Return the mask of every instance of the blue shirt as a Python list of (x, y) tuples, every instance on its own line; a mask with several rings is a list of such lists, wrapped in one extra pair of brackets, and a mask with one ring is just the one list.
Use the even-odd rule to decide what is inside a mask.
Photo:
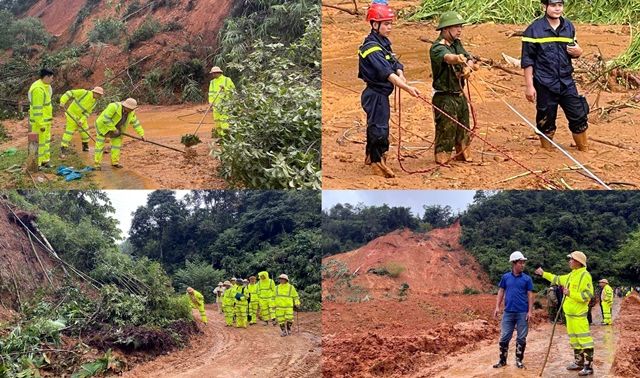
[(573, 69), (571, 58), (567, 51), (567, 45), (575, 41), (575, 28), (569, 20), (561, 17), (559, 26), (554, 30), (550, 25), (546, 17), (536, 19), (523, 33), (521, 64), (522, 69), (533, 66), (533, 76), (535, 81), (554, 93), (561, 93), (563, 88), (571, 87), (575, 85), (572, 77)]
[(380, 35), (373, 30), (365, 39), (362, 46), (359, 49), (359, 68), (358, 77), (366, 83), (368, 88), (370, 88), (381, 94), (388, 96), (392, 93), (394, 86), (388, 79), (391, 74), (403, 69), (403, 65), (396, 59), (391, 47), (391, 43), (389, 39)]
[(499, 287), (505, 290), (505, 312), (516, 313), (528, 312), (529, 308), (528, 301), (528, 292), (533, 290), (533, 285), (531, 277), (524, 273), (516, 276), (511, 272), (508, 272), (503, 275), (499, 284)]

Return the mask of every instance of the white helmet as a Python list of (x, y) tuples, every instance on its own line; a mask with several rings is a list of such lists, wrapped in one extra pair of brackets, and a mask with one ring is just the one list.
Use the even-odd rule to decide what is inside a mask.
[(512, 262), (522, 260), (527, 260), (522, 253), (523, 252), (518, 251), (514, 251), (510, 256), (510, 257), (509, 261)]

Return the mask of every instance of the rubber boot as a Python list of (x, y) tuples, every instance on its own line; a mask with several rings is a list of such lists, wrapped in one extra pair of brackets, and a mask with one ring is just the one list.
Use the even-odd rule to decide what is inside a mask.
[(507, 365), (508, 347), (508, 343), (499, 343), (499, 347), (500, 353), (499, 358), (499, 362), (493, 365), (493, 368), (500, 368)]
[(583, 352), (582, 350), (574, 349), (574, 360), (571, 364), (566, 367), (567, 370), (581, 370), (584, 366), (584, 357)]
[(586, 361), (588, 362), (585, 362), (583, 369), (579, 371), (578, 375), (581, 376), (593, 375), (594, 373), (592, 366), (592, 362)]
[(67, 159), (66, 158), (67, 153), (68, 155), (68, 148), (63, 146), (61, 146), (60, 150), (60, 154), (59, 156), (61, 160)]
[(281, 335), (279, 336), (283, 337), (287, 336), (287, 332), (285, 328), (285, 326), (286, 325), (282, 324), (280, 326), (281, 331)]
[[(545, 138), (543, 136), (539, 136), (541, 144), (541, 147), (546, 150), (553, 150), (553, 146), (551, 142), (550, 142)], [(555, 133), (548, 133), (550, 134), (545, 134), (549, 139), (553, 139), (553, 137)]]
[(287, 334), (290, 335), (292, 334), (292, 322), (287, 322), (286, 325)]
[(89, 146), (88, 142), (82, 142), (82, 151), (87, 152), (85, 151), (89, 151)]
[(440, 165), (446, 165), (448, 162), (450, 158), (450, 152), (437, 152), (439, 153), (435, 153), (435, 162)]
[(521, 342), (523, 343), (516, 343), (516, 367), (523, 370), (524, 366), (523, 362), (525, 347), (526, 349), (526, 342)]
[(579, 134), (573, 133), (572, 135), (578, 149), (578, 150), (583, 151), (588, 151), (588, 141), (586, 129), (585, 131)]
[(456, 154), (456, 161), (472, 162), (473, 160), (471, 156), (470, 147), (471, 146), (467, 145), (458, 144), (455, 146)]

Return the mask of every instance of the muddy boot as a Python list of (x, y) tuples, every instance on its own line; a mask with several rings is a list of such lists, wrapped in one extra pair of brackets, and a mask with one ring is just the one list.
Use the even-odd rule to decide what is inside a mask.
[(507, 365), (508, 345), (508, 343), (499, 343), (500, 351), (499, 362), (493, 365), (493, 368), (499, 368), (503, 367)]
[(585, 131), (579, 134), (573, 133), (572, 134), (573, 138), (576, 144), (576, 147), (581, 151), (588, 151), (588, 143), (587, 132)]
[(581, 370), (584, 366), (584, 360), (583, 351), (581, 350), (574, 349), (574, 359), (576, 360), (566, 367), (567, 370)]
[(280, 326), (281, 331), (281, 335), (279, 336), (283, 337), (287, 336), (287, 332), (285, 328), (285, 326), (286, 325), (282, 324)]
[[(539, 136), (540, 141), (541, 143), (541, 147), (546, 150), (553, 150), (553, 146), (551, 142), (550, 142), (545, 138), (543, 136)], [(545, 134), (549, 139), (553, 139), (553, 137), (555, 133), (548, 133), (550, 134)]]
[(290, 335), (292, 334), (292, 324), (291, 322), (287, 322), (286, 325), (287, 334)]
[(473, 160), (471, 156), (470, 147), (469, 145), (463, 146), (465, 145), (459, 144), (455, 146), (456, 154), (456, 160), (458, 161), (469, 162), (473, 162)]
[(523, 343), (516, 343), (516, 367), (523, 370), (524, 366), (523, 362), (525, 347), (526, 349), (526, 342), (521, 342)]
[(372, 172), (374, 175), (381, 176), (385, 178), (391, 178), (395, 177), (395, 174), (385, 165), (381, 162), (377, 162), (379, 163), (373, 163), (371, 164), (372, 168)]
[(272, 319), (272, 325), (274, 326), (278, 325), (277, 321), (275, 320), (277, 319)]
[(439, 153), (435, 153), (435, 162), (440, 165), (447, 165), (448, 162), (450, 158), (450, 152), (437, 152)]
[(594, 371), (592, 367), (592, 362), (586, 361), (582, 370), (579, 371), (578, 375), (581, 376), (593, 375), (594, 373)]
[(89, 151), (89, 146), (88, 142), (82, 142), (82, 151), (84, 152)]

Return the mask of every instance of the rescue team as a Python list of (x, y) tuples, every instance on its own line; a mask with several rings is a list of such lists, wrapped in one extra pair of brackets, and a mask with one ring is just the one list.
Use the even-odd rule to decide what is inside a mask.
[[(223, 313), (227, 327), (246, 328), (250, 325), (257, 324), (259, 318), (266, 327), (270, 322), (274, 326), (279, 325), (283, 337), (292, 334), (294, 319), (294, 312), (301, 304), (296, 288), (289, 281), (289, 277), (285, 274), (281, 274), (278, 278), (280, 284), (276, 285), (267, 272), (263, 271), (258, 274), (258, 281), (254, 275), (248, 279), (232, 278), (228, 281), (218, 283), (218, 287), (213, 290), (219, 312)], [(187, 292), (192, 308), (197, 309), (204, 324), (208, 323), (204, 305), (204, 295), (189, 286)]]
[[(555, 131), (558, 106), (562, 107), (577, 147), (580, 151), (587, 151), (587, 119), (589, 108), (586, 99), (578, 94), (573, 77), (572, 59), (580, 57), (583, 51), (577, 43), (575, 28), (569, 20), (563, 17), (564, 0), (541, 0), (545, 15), (534, 21), (525, 31), (522, 40), (521, 66), (524, 71), (527, 100), (536, 104), (536, 121), (542, 148), (551, 149)], [(434, 150), (436, 164), (447, 166), (455, 149), (454, 159), (465, 162), (472, 162), (469, 145), (470, 139), (469, 104), (464, 92), (465, 83), (476, 66), (473, 58), (465, 49), (460, 40), (465, 20), (455, 12), (445, 12), (441, 16), (436, 30), (440, 32), (429, 52), (431, 63), (434, 95), (431, 102), (434, 106), (435, 130)], [(389, 96), (397, 86), (414, 97), (422, 96), (416, 88), (408, 85), (404, 73), (404, 68), (393, 52), (389, 38), (395, 16), (393, 11), (386, 3), (374, 2), (368, 10), (366, 18), (372, 29), (359, 49), (359, 76), (367, 85), (361, 96), (361, 104), (367, 117), (365, 164), (371, 165), (373, 174), (389, 178), (396, 177), (387, 162), (387, 153), (389, 149), (389, 127), (390, 111)]]
[[(105, 143), (110, 139), (111, 149), (111, 165), (115, 168), (122, 168), (120, 161), (120, 152), (122, 145), (122, 138), (128, 126), (132, 126), (136, 133), (144, 140), (144, 131), (140, 122), (136, 117), (137, 101), (131, 97), (123, 101), (110, 103), (99, 115), (95, 123), (94, 169), (100, 170)], [(52, 84), (55, 74), (52, 69), (44, 68), (40, 72), (40, 79), (33, 83), (28, 92), (30, 108), (29, 118), (30, 132), (38, 134), (38, 167), (51, 168), (51, 130), (53, 119), (53, 110), (52, 101), (53, 95)], [(82, 151), (89, 151), (90, 130), (88, 124), (88, 119), (95, 109), (97, 102), (104, 94), (104, 88), (97, 86), (92, 89), (73, 89), (66, 92), (60, 97), (60, 106), (66, 117), (66, 128), (61, 140), (60, 158), (64, 159), (69, 150), (73, 136), (78, 130), (82, 143)], [(216, 66), (211, 69), (212, 79), (209, 86), (208, 97), (213, 116), (214, 126), (211, 137), (222, 136), (229, 127), (227, 114), (221, 108), (222, 102), (230, 98), (235, 86), (231, 79), (223, 75), (222, 69)]]

